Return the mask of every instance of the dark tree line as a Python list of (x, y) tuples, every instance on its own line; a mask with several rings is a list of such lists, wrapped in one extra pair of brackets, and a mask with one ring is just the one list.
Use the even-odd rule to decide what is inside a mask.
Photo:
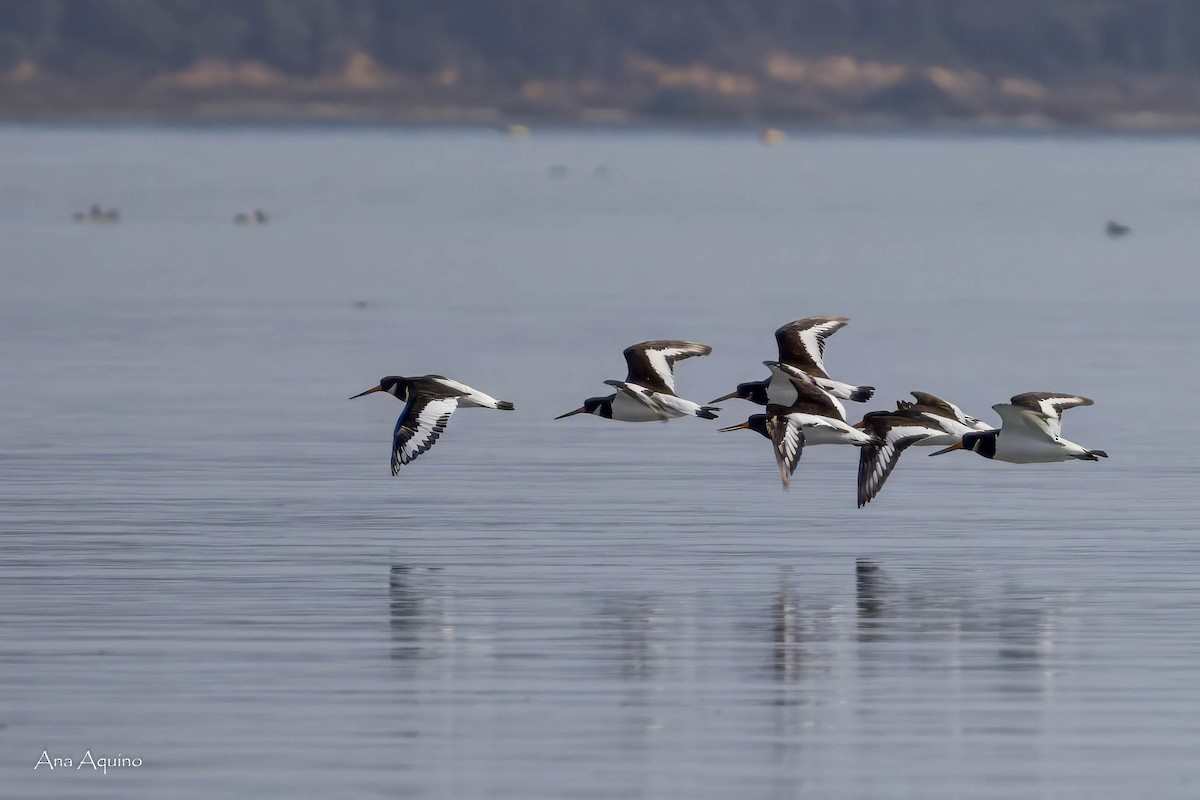
[(481, 80), (505, 82), (533, 78), (617, 77), (631, 54), (644, 55), (669, 64), (707, 63), (736, 69), (751, 53), (772, 47), (803, 55), (845, 54), (906, 63), (932, 63), (1049, 78), (1071, 71), (1109, 69), (1157, 73), (1200, 72), (1200, 2), (1193, 0), (608, 0), (3, 0), (0, 4), (0, 71), (28, 59), (47, 71), (69, 76), (121, 71), (148, 73), (181, 69), (202, 59), (257, 60), (292, 75), (309, 76), (336, 69), (351, 52), (364, 51), (389, 68), (422, 75), (450, 66)]

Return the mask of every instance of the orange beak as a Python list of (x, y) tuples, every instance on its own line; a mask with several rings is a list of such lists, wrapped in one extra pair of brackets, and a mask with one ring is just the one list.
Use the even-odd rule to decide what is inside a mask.
[(961, 441), (960, 442), (930, 454), (930, 456), (935, 456), (947, 453), (952, 451), (957, 450), (963, 449), (963, 445)]
[(727, 432), (742, 429), (749, 429), (749, 421), (748, 421), (741, 424), (725, 428), (719, 429), (718, 433), (719, 432)]
[(361, 393), (353, 396), (348, 399), (355, 399), (366, 395), (371, 393), (383, 391), (382, 386), (376, 386)]
[(583, 406), (565, 414), (555, 417), (556, 420), (565, 418), (574, 415), (587, 412), (586, 406)]
[(730, 399), (738, 399), (738, 394), (736, 390), (728, 394), (720, 397), (714, 400), (709, 403), (710, 405)]

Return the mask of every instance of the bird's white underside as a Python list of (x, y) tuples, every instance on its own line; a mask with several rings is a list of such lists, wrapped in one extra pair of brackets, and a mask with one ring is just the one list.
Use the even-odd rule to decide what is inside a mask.
[(767, 389), (768, 402), (786, 407), (794, 405), (798, 398), (798, 393), (792, 382), (797, 381), (816, 386), (825, 392), (843, 420), (846, 418), (845, 408), (837, 397), (824, 388), (821, 381), (810, 376), (800, 369), (784, 364), (777, 366), (769, 366), (771, 377)]
[(663, 420), (688, 416), (696, 416), (702, 407), (698, 404), (671, 394), (656, 392), (632, 383), (627, 382), (617, 387), (617, 393), (613, 403), (613, 418), (629, 422)]

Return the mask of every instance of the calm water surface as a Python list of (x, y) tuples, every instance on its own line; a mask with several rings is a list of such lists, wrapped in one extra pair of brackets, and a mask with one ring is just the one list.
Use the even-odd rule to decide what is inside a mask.
[[(1191, 798), (1200, 795), (1200, 516), (1196, 355), (1200, 328), (1200, 140), (815, 136), (764, 149), (750, 135), (544, 133), (517, 142), (487, 131), (82, 130), (5, 128), (0, 141), (0, 781), (11, 798), (249, 797), (580, 798)], [(1066, 416), (1067, 436), (1113, 455), (1108, 462), (1010, 466), (959, 453), (936, 459), (910, 453), (872, 506), (854, 508), (855, 451), (830, 446), (807, 451), (790, 492), (782, 493), (766, 441), (698, 420), (625, 426), (587, 417), (550, 421), (624, 375), (620, 349), (643, 338), (689, 338), (714, 345), (714, 355), (680, 365), (679, 393), (703, 402), (763, 373), (779, 323), (821, 313), (853, 318), (830, 342), (826, 360), (837, 377), (878, 386), (879, 408), (917, 388), (949, 397), (979, 416), (1021, 390), (1073, 391), (1097, 401)], [(516, 414), (462, 410), (436, 448), (392, 479), (387, 450), (399, 403), (381, 395), (346, 401), (387, 374), (446, 373), (518, 405)], [(74, 761), (136, 756), (140, 768), (34, 770), (42, 753)], [(74, 225), (69, 215), (95, 202), (122, 209), (119, 225)], [(234, 227), (233, 214), (261, 206), (273, 216), (267, 227)], [(1134, 226), (1134, 235), (1112, 242), (1100, 232), (1110, 217)], [(721, 422), (741, 422), (753, 407), (728, 401)]]

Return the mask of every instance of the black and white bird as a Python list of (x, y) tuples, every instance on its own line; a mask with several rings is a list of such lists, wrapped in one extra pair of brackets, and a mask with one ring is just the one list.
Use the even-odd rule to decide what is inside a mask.
[(439, 375), (427, 375), (419, 377), (388, 376), (381, 379), (378, 385), (350, 398), (354, 399), (376, 392), (383, 392), (407, 402), (394, 428), (391, 461), (392, 476), (397, 475), (401, 466), (406, 465), (433, 446), (444, 430), (456, 408), (478, 407), (500, 410), (514, 410), (513, 403), (496, 399), (462, 383)]
[(999, 430), (964, 433), (958, 442), (930, 455), (938, 455), (961, 449), (970, 450), (990, 459), (1015, 463), (1041, 463), (1074, 460), (1096, 461), (1108, 457), (1105, 451), (1089, 449), (1061, 437), (1061, 415), (1064, 410), (1075, 407), (1093, 405), (1093, 401), (1087, 398), (1063, 393), (1045, 392), (1029, 392), (1012, 397), (1009, 404), (997, 404), (992, 407), (1001, 417), (1002, 425)]
[[(826, 339), (849, 322), (847, 318), (823, 316), (795, 320), (780, 327), (775, 334), (778, 347), (778, 363), (797, 368), (814, 378), (821, 387), (837, 398), (865, 402), (874, 394), (874, 387), (854, 385), (832, 380), (827, 373), (823, 360)], [(739, 384), (734, 391), (713, 401), (720, 402), (727, 399), (742, 398), (761, 405), (772, 404), (791, 405), (792, 399), (788, 378), (772, 370), (772, 375), (766, 380)]]
[(912, 446), (942, 446), (959, 441), (965, 433), (992, 429), (981, 421), (964, 413), (959, 407), (932, 394), (913, 391), (916, 402), (898, 401), (896, 411), (869, 412), (856, 427), (875, 436), (878, 442), (860, 450), (857, 495), (859, 508), (871, 501), (880, 491), (905, 450)]
[(828, 390), (820, 380), (794, 366), (777, 361), (769, 360), (762, 363), (771, 371), (767, 392), (773, 404), (789, 406), (808, 398), (814, 397), (817, 392), (822, 393), (831, 407), (831, 413), (843, 421), (847, 420), (845, 408), (837, 394)]
[[(898, 413), (918, 414), (936, 424), (944, 430), (947, 436), (959, 437), (967, 432), (993, 430), (992, 426), (975, 417), (965, 414), (959, 406), (927, 392), (911, 391), (916, 402), (900, 400), (896, 404)], [(922, 443), (929, 446), (951, 444), (951, 440)]]
[(722, 432), (744, 429), (755, 431), (771, 440), (784, 489), (788, 487), (805, 445), (836, 444), (847, 444), (863, 447), (876, 443), (873, 434), (854, 428), (846, 423), (839, 402), (814, 382), (796, 381), (795, 389), (799, 396), (793, 405), (786, 407), (771, 403), (766, 406), (765, 413), (751, 415), (745, 423), (721, 429)]
[(625, 381), (609, 380), (604, 382), (618, 390), (609, 396), (588, 398), (581, 407), (557, 417), (559, 419), (583, 413), (626, 422), (662, 421), (678, 417), (693, 416), (708, 419), (716, 419), (716, 406), (698, 404), (676, 396), (673, 366), (678, 360), (711, 354), (711, 347), (693, 342), (672, 340), (655, 340), (632, 345), (623, 351), (629, 369)]

